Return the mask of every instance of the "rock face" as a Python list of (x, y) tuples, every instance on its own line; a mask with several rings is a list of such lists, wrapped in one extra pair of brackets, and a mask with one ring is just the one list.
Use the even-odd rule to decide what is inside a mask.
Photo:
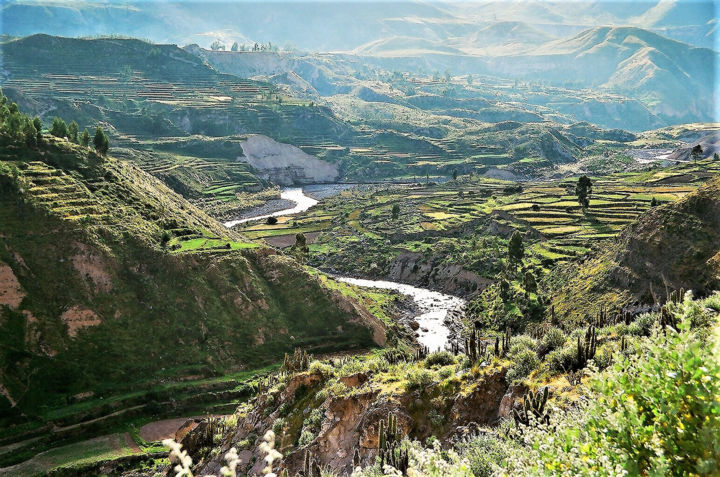
[(237, 158), (246, 162), (258, 171), (260, 176), (283, 186), (298, 185), (314, 183), (334, 182), (338, 179), (339, 174), (337, 165), (326, 162), (308, 154), (293, 145), (280, 143), (266, 136), (260, 135), (253, 135), (245, 142), (241, 144), (244, 156)]
[[(470, 271), (464, 269), (461, 265), (436, 263), (435, 257), (425, 258), (423, 254), (412, 252), (405, 252), (398, 255), (390, 265), (389, 276), (391, 280), (409, 283), (414, 283), (439, 289), (448, 293), (460, 295), (466, 295), (482, 291), (493, 282)], [(439, 257), (436, 261), (440, 262)]]
[[(258, 396), (251, 411), (239, 421), (236, 430), (224, 439), (221, 452), (198, 466), (198, 474), (218, 472), (223, 463), (222, 457), (229, 448), (242, 442), (251, 442), (240, 471), (251, 475), (261, 475), (264, 454), (257, 448), (264, 433), (282, 417), (284, 425), (276, 442), (284, 457), (274, 471), (287, 469), (290, 476), (302, 470), (306, 451), (310, 452), (321, 468), (328, 468), (343, 476), (352, 473), (353, 454), (357, 448), (363, 466), (374, 462), (377, 452), (380, 422), (390, 414), (396, 416), (398, 428), (402, 434), (421, 441), (432, 435), (446, 440), (465, 430), (494, 424), (501, 415), (501, 403), (511, 408), (513, 396), (507, 397), (506, 368), (487, 370), (465, 393), (452, 388), (445, 394), (440, 394), (432, 387), (400, 390), (393, 393), (386, 393), (373, 386), (367, 386), (372, 377), (362, 372), (344, 377), (339, 381), (352, 391), (339, 396), (332, 395), (318, 399), (316, 393), (328, 384), (321, 376), (305, 373), (297, 374), (291, 378), (284, 390)], [(324, 410), (322, 422), (313, 440), (304, 446), (297, 446), (299, 429), (291, 431), (288, 424), (304, 419), (315, 408)], [(434, 424), (426, 417), (433, 410), (444, 416), (442, 425)]]

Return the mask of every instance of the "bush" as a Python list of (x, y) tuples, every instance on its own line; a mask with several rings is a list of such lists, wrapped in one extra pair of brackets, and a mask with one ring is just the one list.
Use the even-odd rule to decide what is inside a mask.
[(442, 366), (446, 366), (451, 364), (455, 364), (455, 359), (453, 355), (447, 351), (439, 351), (429, 354), (425, 360), (425, 367), (431, 367), (437, 365)]
[(529, 375), (539, 364), (539, 360), (534, 350), (529, 349), (525, 349), (514, 358), (514, 363), (507, 372), (506, 379), (507, 382), (512, 383), (523, 379)]
[(551, 327), (540, 340), (537, 347), (537, 353), (538, 357), (543, 358), (549, 353), (561, 347), (565, 344), (566, 338), (564, 332), (560, 329), (555, 327)]
[[(649, 342), (645, 352), (616, 363), (609, 375), (596, 380), (595, 386), (599, 394), (598, 407), (592, 415), (589, 423), (599, 436), (607, 436), (623, 451), (615, 456), (631, 475), (718, 475), (720, 471), (720, 402), (720, 346), (713, 347), (701, 341), (696, 334), (690, 331), (690, 319), (680, 323), (680, 334), (669, 330), (666, 335), (660, 334)], [(716, 325), (715, 338), (720, 338), (720, 330)], [(617, 399), (619, 395), (633, 398)]]
[(613, 349), (606, 345), (607, 346), (602, 346), (597, 349), (594, 361), (598, 369), (603, 370), (607, 368), (612, 364), (613, 360)]
[(409, 371), (407, 376), (408, 386), (411, 389), (423, 388), (426, 387), (434, 382), (434, 373), (426, 369), (422, 368), (414, 368)]
[(657, 319), (657, 315), (652, 313), (647, 313), (640, 316), (628, 326), (627, 330), (628, 334), (635, 336), (650, 336), (653, 326)]
[(315, 360), (310, 363), (308, 370), (309, 374), (314, 375), (319, 375), (325, 379), (333, 374), (333, 370), (332, 366), (323, 362)]
[(273, 424), (272, 430), (276, 435), (280, 435), (282, 432), (283, 428), (285, 424), (285, 420), (282, 418), (277, 418)]
[(470, 469), (474, 477), (491, 477), (495, 475), (495, 464), (500, 463), (504, 457), (503, 447), (495, 436), (484, 434), (480, 434), (467, 442), (458, 452), (466, 457), (470, 465)]
[(557, 373), (568, 372), (574, 368), (577, 356), (577, 344), (571, 341), (561, 348), (555, 350), (547, 355), (546, 360), (548, 368), (552, 373)]

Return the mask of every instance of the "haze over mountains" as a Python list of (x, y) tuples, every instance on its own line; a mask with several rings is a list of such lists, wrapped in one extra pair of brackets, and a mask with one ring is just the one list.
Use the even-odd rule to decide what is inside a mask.
[[(109, 32), (148, 39), (157, 42), (188, 43), (195, 42), (207, 47), (216, 39), (227, 42), (229, 47), (233, 41), (268, 42), (283, 46), (289, 43), (302, 50), (315, 51), (349, 51), (370, 43), (395, 37), (406, 37), (442, 43), (462, 51), (473, 51), (485, 43), (495, 44), (508, 36), (508, 46), (518, 43), (537, 44), (542, 41), (564, 38), (596, 26), (617, 25), (640, 27), (699, 47), (712, 47), (716, 23), (713, 1), (607, 2), (502, 2), (494, 1), (472, 2), (376, 2), (368, 1), (340, 2), (207, 2), (195, 1), (181, 2), (65, 1), (49, 2), (18, 0), (6, 2), (3, 7), (3, 33), (20, 36), (40, 32), (68, 36), (104, 35)], [(515, 22), (519, 27), (517, 33), (506, 22)]]
[[(409, 2), (225, 2), (89, 2), (69, 1), (47, 2), (22, 0), (6, 2), (2, 7), (2, 32), (14, 37), (38, 33), (66, 36), (126, 35), (161, 43), (196, 44), (205, 49), (214, 43), (216, 49), (229, 51), (235, 42), (242, 51), (260, 44), (283, 51), (280, 65), (275, 54), (251, 58), (205, 58), (215, 67), (226, 73), (254, 76), (293, 88), (297, 91), (313, 93), (303, 81), (311, 83), (320, 95), (337, 94), (348, 82), (346, 61), (359, 62), (392, 71), (442, 75), (484, 75), (572, 88), (591, 88), (640, 101), (654, 119), (633, 117), (633, 125), (598, 121), (600, 125), (638, 130), (669, 124), (712, 120), (718, 116), (715, 93), (717, 54), (713, 49), (717, 23), (713, 2), (677, 1), (643, 2), (475, 2), (471, 3)], [(307, 59), (310, 54), (310, 76), (297, 71), (297, 58)], [(335, 52), (318, 59), (314, 55)], [(302, 78), (287, 77), (294, 72)], [(340, 73), (340, 81), (331, 79)], [(244, 66), (250, 59), (254, 65)]]

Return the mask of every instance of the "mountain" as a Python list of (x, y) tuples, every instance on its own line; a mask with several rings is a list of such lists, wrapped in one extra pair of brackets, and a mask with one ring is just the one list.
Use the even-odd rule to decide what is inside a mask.
[(694, 118), (711, 121), (714, 113), (714, 65), (718, 60), (718, 54), (709, 49), (696, 47), (669, 39), (648, 31), (631, 27), (601, 27), (585, 31), (570, 39), (551, 42), (540, 47), (530, 54), (513, 57), (496, 58), (488, 63), (488, 71), (513, 77), (559, 82), (570, 80), (585, 85), (618, 92), (641, 100), (656, 114), (676, 123), (689, 122)]
[[(651, 304), (657, 300), (664, 303), (667, 293), (680, 289), (691, 290), (701, 295), (720, 288), (720, 178), (715, 178), (681, 200), (651, 209), (623, 231), (614, 243), (607, 246), (595, 257), (583, 263), (571, 266), (567, 271), (568, 282), (554, 293), (555, 310), (560, 317), (573, 315), (582, 310), (592, 314), (601, 308), (613, 312), (624, 306)], [(581, 322), (582, 316), (573, 316)]]
[(296, 261), (250, 241), (219, 224), (151, 176), (128, 162), (99, 156), (87, 149), (47, 135), (39, 149), (29, 148), (3, 133), (0, 137), (0, 383), (3, 416), (11, 408), (33, 416), (43, 406), (66, 402), (67, 396), (106, 395), (148, 388), (163, 382), (210, 376), (254, 368), (282, 359), (283, 354), (301, 346), (316, 352), (370, 347), (384, 342), (384, 327), (358, 303), (322, 285)]
[[(605, 25), (629, 25), (652, 30), (663, 35), (703, 47), (714, 47), (715, 12), (713, 2), (708, 0), (690, 1), (609, 2), (605, 1), (557, 2), (534, 1), (518, 2), (497, 1), (449, 2), (400, 1), (386, 2), (321, 2), (317, 1), (257, 2), (140, 2), (63, 0), (50, 2), (39, 0), (11, 0), (2, 4), (3, 34), (24, 36), (40, 32), (64, 36), (90, 36), (114, 34), (145, 38), (156, 42), (181, 44), (196, 43), (208, 46), (215, 40), (221, 40), (229, 48), (234, 41), (251, 45), (255, 42), (272, 43), (279, 46), (293, 45), (297, 48), (313, 51), (349, 51), (371, 42), (396, 37), (409, 37), (442, 43), (464, 42), (493, 23), (520, 22), (529, 25), (518, 32), (522, 37), (530, 29), (535, 29), (553, 37), (565, 37), (589, 28)], [(507, 25), (497, 33), (503, 37), (508, 31)]]

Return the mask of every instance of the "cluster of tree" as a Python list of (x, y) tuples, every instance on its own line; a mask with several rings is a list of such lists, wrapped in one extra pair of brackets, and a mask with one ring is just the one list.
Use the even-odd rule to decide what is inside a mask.
[[(90, 133), (86, 127), (81, 134), (79, 128), (76, 122), (72, 121), (68, 126), (60, 117), (55, 117), (49, 133), (57, 138), (66, 138), (73, 143), (88, 147), (90, 143)], [(106, 154), (109, 149), (109, 139), (101, 126), (97, 126), (93, 138), (93, 145), (96, 151), (102, 155)]]
[[(235, 52), (241, 51), (242, 52), (248, 51), (257, 52), (276, 52), (281, 50), (277, 45), (273, 45), (270, 41), (266, 44), (262, 43), (255, 43), (251, 46), (234, 42), (229, 50)], [(218, 40), (215, 40), (209, 47), (214, 51), (225, 51), (227, 46), (223, 43)], [(288, 44), (283, 50), (288, 51), (292, 49)]]
[(42, 123), (38, 117), (33, 118), (20, 112), (17, 104), (9, 100), (5, 95), (0, 92), (0, 129), (12, 137), (17, 140), (23, 140), (29, 147), (36, 147), (42, 140)]

